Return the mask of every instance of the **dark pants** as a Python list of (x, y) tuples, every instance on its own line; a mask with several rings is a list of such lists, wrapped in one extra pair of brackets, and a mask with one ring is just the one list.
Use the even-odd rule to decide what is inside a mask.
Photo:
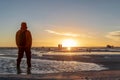
[(26, 55), (28, 68), (31, 68), (31, 48), (25, 47), (19, 47), (18, 50), (19, 48), (18, 52), (17, 65), (17, 67), (20, 67), (20, 64), (22, 59), (24, 55), (24, 51)]

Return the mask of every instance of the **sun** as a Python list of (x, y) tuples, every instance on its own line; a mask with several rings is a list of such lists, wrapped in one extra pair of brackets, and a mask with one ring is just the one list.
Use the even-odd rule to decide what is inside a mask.
[(77, 42), (75, 40), (71, 39), (66, 39), (62, 41), (62, 46), (65, 47), (70, 47), (68, 48), (73, 47), (77, 46)]

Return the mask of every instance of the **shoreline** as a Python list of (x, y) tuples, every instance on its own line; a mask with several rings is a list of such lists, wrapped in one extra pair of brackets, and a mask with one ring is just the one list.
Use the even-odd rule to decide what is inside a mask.
[(25, 79), (34, 80), (119, 80), (120, 78), (120, 70), (105, 70), (101, 71), (88, 71), (74, 72), (70, 72), (56, 73), (39, 74), (33, 74), (29, 75), (21, 74), (17, 75), (19, 74), (0, 74), (0, 79), (5, 80), (27, 80)]
[(65, 61), (77, 61), (84, 62), (97, 63), (109, 63), (112, 62), (112, 63), (116, 62), (114, 63), (118, 62), (119, 64), (120, 60), (120, 53), (119, 55), (117, 54), (118, 55), (114, 54), (110, 55), (112, 54), (106, 55), (107, 54), (103, 55), (96, 55), (98, 54), (90, 55), (86, 54), (82, 55), (63, 55), (49, 54), (44, 54), (39, 58), (44, 59), (52, 60)]

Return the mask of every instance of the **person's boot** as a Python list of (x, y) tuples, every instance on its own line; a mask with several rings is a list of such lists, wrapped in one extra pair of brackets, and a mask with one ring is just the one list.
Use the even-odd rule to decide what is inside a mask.
[(16, 70), (17, 68), (17, 74), (20, 74), (21, 72), (20, 66), (17, 66)]
[(27, 70), (27, 74), (31, 74), (31, 67), (28, 67)]

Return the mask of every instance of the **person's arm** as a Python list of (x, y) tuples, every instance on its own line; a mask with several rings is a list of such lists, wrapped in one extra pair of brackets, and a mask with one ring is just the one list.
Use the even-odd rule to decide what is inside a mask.
[(27, 44), (26, 42), (26, 47), (31, 47), (32, 45), (32, 36), (30, 31), (27, 31), (26, 35), (27, 37), (26, 36), (27, 40), (26, 38), (27, 42), (26, 40)]
[(31, 32), (29, 32), (30, 36), (29, 35), (30, 41), (30, 48), (32, 45), (32, 37)]
[(16, 42), (17, 48), (19, 45), (19, 36), (18, 38), (19, 34), (19, 31), (17, 31), (16, 34)]

